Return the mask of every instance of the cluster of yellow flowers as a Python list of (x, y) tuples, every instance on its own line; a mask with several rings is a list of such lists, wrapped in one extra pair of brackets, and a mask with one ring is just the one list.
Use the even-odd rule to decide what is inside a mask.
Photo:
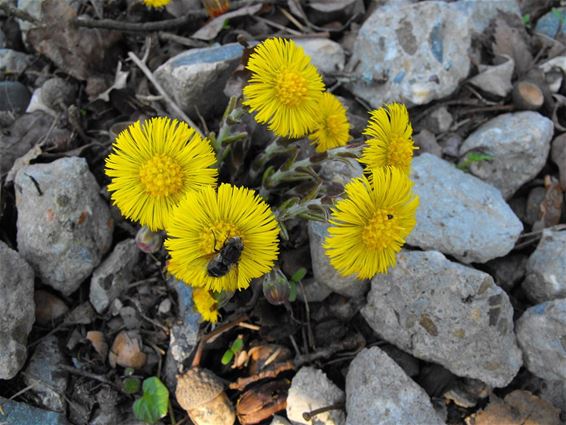
[[(154, 231), (166, 231), (165, 247), (170, 257), (167, 270), (177, 278), (194, 286), (193, 299), (204, 320), (215, 322), (218, 317), (216, 293), (246, 289), (252, 280), (269, 272), (277, 261), (279, 225), (269, 205), (253, 190), (224, 183), (218, 186), (217, 158), (210, 142), (185, 123), (164, 116), (135, 123), (119, 134), (106, 161), (106, 173), (111, 180), (108, 188), (114, 203), (126, 217)], [(340, 273), (365, 278), (387, 271), (414, 225), (418, 199), (412, 192), (408, 174), (413, 153), (412, 130), (405, 106), (394, 104), (373, 112), (365, 134), (370, 137), (360, 160), (366, 167), (367, 174), (350, 182), (345, 188), (345, 196), (333, 208), (325, 248), (331, 263)], [(310, 137), (319, 152), (345, 145), (350, 137), (346, 110), (335, 96), (325, 91), (322, 78), (303, 50), (292, 41), (275, 38), (257, 45), (246, 64), (252, 75), (243, 91), (244, 101), (258, 122), (266, 124), (277, 135), (283, 137)]]

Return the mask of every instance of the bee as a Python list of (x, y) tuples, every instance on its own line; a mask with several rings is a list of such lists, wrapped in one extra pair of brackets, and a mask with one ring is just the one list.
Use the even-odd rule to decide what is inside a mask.
[(226, 240), (221, 248), (212, 258), (209, 262), (207, 267), (208, 275), (214, 277), (221, 277), (225, 275), (229, 272), (231, 266), (235, 265), (239, 260), (244, 247), (240, 237), (234, 237)]

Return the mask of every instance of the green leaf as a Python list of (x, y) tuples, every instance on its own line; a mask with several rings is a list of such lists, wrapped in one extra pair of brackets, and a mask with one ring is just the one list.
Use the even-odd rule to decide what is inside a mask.
[(530, 19), (530, 14), (526, 14), (522, 16), (522, 19), (524, 26), (529, 27), (530, 27), (531, 24)]
[(230, 347), (224, 354), (222, 357), (221, 362), (222, 364), (226, 366), (226, 365), (230, 364), (234, 356), (234, 353)]
[(124, 392), (125, 392), (129, 394), (134, 394), (140, 391), (141, 385), (140, 378), (128, 377), (123, 380), (122, 385)]
[(468, 171), (470, 166), (474, 163), (484, 161), (490, 160), (494, 159), (494, 156), (488, 153), (471, 151), (467, 153), (457, 166), (460, 170)]
[(235, 353), (237, 353), (241, 351), (244, 345), (244, 342), (242, 338), (237, 338), (233, 343), (231, 347), (231, 350)]
[(158, 377), (151, 377), (143, 381), (143, 393), (142, 397), (136, 400), (133, 406), (134, 413), (137, 419), (149, 424), (154, 424), (167, 415), (169, 404), (169, 392), (165, 385), (160, 380)]
[(288, 298), (289, 302), (293, 302), (296, 300), (297, 296), (297, 282), (296, 282), (292, 280), (289, 282), (290, 290), (289, 296)]
[(302, 280), (305, 276), (307, 272), (306, 268), (302, 267), (301, 266), (291, 277), (291, 281), (296, 283)]

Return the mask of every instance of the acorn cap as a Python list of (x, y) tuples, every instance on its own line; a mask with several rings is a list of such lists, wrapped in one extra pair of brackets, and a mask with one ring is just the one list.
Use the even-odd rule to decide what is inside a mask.
[(183, 409), (188, 410), (208, 402), (212, 400), (224, 391), (222, 382), (214, 373), (207, 369), (195, 367), (190, 369), (185, 373), (177, 377), (176, 399)]

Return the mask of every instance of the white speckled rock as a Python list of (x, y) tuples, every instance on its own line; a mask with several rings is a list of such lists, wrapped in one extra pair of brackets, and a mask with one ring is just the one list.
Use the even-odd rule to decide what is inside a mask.
[(353, 49), (353, 54), (348, 67), (352, 69), (357, 77), (350, 87), (354, 94), (364, 99), (375, 108), (389, 102), (396, 101), (420, 105), (449, 95), (457, 88), (460, 81), (467, 77), (470, 66), (468, 51), (471, 41), (471, 33), (468, 17), (450, 4), (438, 1), (428, 1), (414, 4), (391, 7), (377, 8), (361, 27)]
[(526, 277), (522, 284), (523, 288), (531, 300), (539, 303), (559, 298), (566, 298), (566, 255), (566, 231), (554, 231), (546, 228), (536, 249), (531, 255), (527, 263), (527, 270)]
[(399, 366), (378, 347), (373, 347), (359, 352), (351, 363), (346, 378), (346, 406), (347, 416), (346, 425), (414, 425), (418, 424), (429, 425), (443, 425), (444, 423), (436, 414), (428, 396), (422, 388), (409, 378)]
[(295, 42), (303, 48), (305, 52), (311, 57), (311, 61), (322, 74), (331, 74), (344, 69), (345, 59), (345, 52), (341, 45), (333, 41), (326, 38), (312, 38), (308, 39), (300, 39)]
[(0, 241), (0, 299), (2, 303), (0, 318), (0, 379), (12, 379), (24, 365), (27, 357), (27, 339), (35, 319), (34, 286), (34, 272), (28, 263), (15, 251), (9, 248), (4, 242)]
[(293, 378), (291, 386), (288, 393), (286, 411), (289, 419), (293, 425), (309, 425), (314, 422), (319, 425), (343, 425), (345, 421), (345, 416), (343, 410), (333, 410), (316, 415), (314, 420), (306, 421), (303, 417), (303, 413), (345, 401), (344, 400), (344, 393), (335, 384), (331, 382), (321, 370), (310, 367), (302, 367)]
[(471, 164), (470, 171), (476, 176), (500, 189), (504, 197), (508, 200), (520, 186), (532, 179), (539, 173), (546, 162), (550, 149), (550, 143), (553, 137), (554, 127), (552, 121), (537, 112), (527, 111), (512, 113), (502, 114), (482, 125), (465, 140), (460, 149), (461, 157), (471, 150), (479, 150), (493, 156), (493, 160), (479, 161)]
[(17, 173), (15, 181), (16, 203), (18, 211), (17, 228), (18, 247), (21, 254), (35, 270), (37, 276), (46, 284), (66, 295), (72, 294), (91, 273), (111, 246), (113, 226), (108, 206), (99, 194), (100, 189), (86, 162), (82, 157), (63, 158), (48, 164), (34, 164), (23, 168)]
[(536, 305), (526, 310), (516, 324), (518, 342), (522, 350), (526, 368), (531, 372), (541, 378), (551, 380), (566, 380), (566, 299), (562, 298)]
[(225, 84), (230, 74), (235, 68), (240, 60), (243, 48), (240, 44), (232, 43), (221, 46), (207, 48), (191, 49), (179, 54), (170, 59), (155, 70), (155, 77), (163, 86), (166, 91), (186, 114), (194, 118), (198, 117), (197, 110), (203, 115), (222, 110), (228, 100), (223, 92)]
[(407, 244), (426, 249), (436, 250), (455, 257), (465, 263), (477, 262), (482, 263), (507, 254), (513, 247), (523, 229), (523, 225), (502, 197), (499, 190), (475, 177), (460, 170), (448, 162), (429, 154), (422, 154), (413, 160), (411, 175), (414, 182), (414, 191), (420, 196), (420, 204), (417, 213), (417, 225), (407, 239)]
[(439, 252), (403, 251), (397, 257), (397, 266), (386, 275), (373, 277), (367, 305), (360, 310), (371, 328), (383, 338), (418, 358), (440, 364), (459, 376), (478, 379), (494, 387), (504, 387), (512, 380), (521, 366), (521, 353), (518, 348), (513, 330), (513, 309), (505, 292), (495, 285), (492, 278), (488, 274), (448, 260)]

